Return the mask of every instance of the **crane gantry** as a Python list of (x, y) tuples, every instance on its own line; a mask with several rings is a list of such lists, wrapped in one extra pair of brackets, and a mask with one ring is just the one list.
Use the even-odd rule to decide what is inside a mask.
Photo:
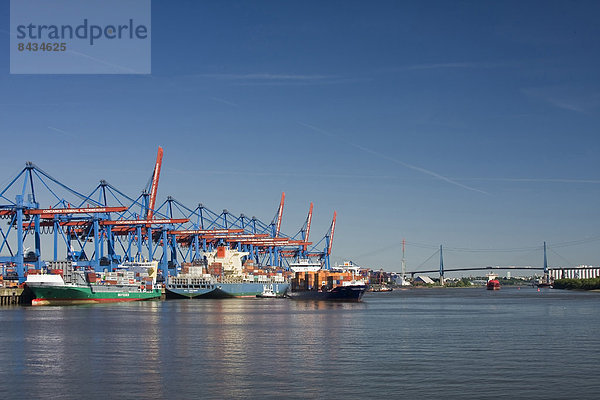
[[(290, 261), (302, 258), (317, 258), (326, 268), (331, 253), (336, 217), (336, 212), (329, 230), (321, 240), (314, 244), (309, 241), (313, 211), (311, 202), (306, 222), (295, 236), (286, 235), (281, 231), (285, 199), (283, 192), (273, 221), (268, 224), (255, 217), (248, 218), (244, 213), (236, 216), (227, 210), (217, 213), (200, 204), (194, 208), (190, 208), (170, 196), (157, 207), (158, 190), (164, 149), (159, 147), (149, 185), (135, 199), (104, 180), (87, 195), (63, 183), (31, 162), (27, 162), (25, 166), (0, 192), (0, 219), (8, 220), (7, 225), (0, 225), (0, 266), (14, 267), (22, 282), (29, 268), (40, 269), (46, 261), (71, 260), (75, 265), (92, 268), (97, 271), (115, 269), (121, 262), (145, 259), (157, 259), (164, 277), (183, 262), (193, 262), (202, 258), (204, 252), (213, 250), (219, 246), (230, 246), (248, 253), (255, 263), (286, 268)], [(42, 248), (52, 247), (52, 254), (42, 254)]]

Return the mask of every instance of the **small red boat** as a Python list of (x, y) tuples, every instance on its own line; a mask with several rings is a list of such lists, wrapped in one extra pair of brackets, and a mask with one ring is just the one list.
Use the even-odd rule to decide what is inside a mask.
[(500, 290), (500, 282), (496, 279), (492, 279), (487, 282), (487, 290)]

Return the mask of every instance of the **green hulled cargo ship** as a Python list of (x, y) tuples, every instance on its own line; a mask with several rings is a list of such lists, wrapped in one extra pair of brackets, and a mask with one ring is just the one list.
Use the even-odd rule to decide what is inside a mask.
[(123, 270), (106, 275), (99, 274), (100, 278), (95, 272), (75, 271), (64, 271), (64, 275), (56, 274), (29, 275), (26, 284), (35, 296), (32, 305), (63, 305), (135, 301), (157, 299), (161, 297), (161, 289), (155, 285), (155, 265), (154, 267), (154, 276), (146, 276), (139, 280), (133, 275), (129, 275)]

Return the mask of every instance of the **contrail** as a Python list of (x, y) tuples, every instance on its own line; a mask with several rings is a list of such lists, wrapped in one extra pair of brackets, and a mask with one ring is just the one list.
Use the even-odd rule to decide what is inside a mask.
[(217, 102), (235, 107), (239, 107), (239, 105), (235, 103), (221, 98), (215, 97), (209, 97), (209, 99)]
[(581, 179), (559, 178), (460, 178), (460, 180), (481, 181), (513, 182), (536, 183), (570, 183), (595, 184), (600, 184), (600, 180), (594, 179)]
[(88, 54), (83, 53), (73, 50), (68, 50), (65, 52), (74, 54), (83, 57), (87, 58), (110, 67), (112, 67), (120, 70), (125, 71), (128, 73), (143, 75), (151, 75), (149, 74), (145, 74), (130, 68), (117, 64), (111, 63), (102, 59), (88, 55)]
[(47, 128), (68, 136), (71, 137), (76, 138), (77, 136), (71, 133), (65, 131), (61, 129), (50, 126), (47, 127)]
[[(392, 162), (433, 177), (462, 188), (484, 194), (489, 195), (490, 193), (461, 183), (440, 174), (433, 171), (410, 164), (371, 149), (348, 141), (342, 140), (347, 144), (365, 152), (378, 156)], [(335, 138), (339, 139), (342, 137), (326, 131), (312, 125), (300, 122), (298, 122), (300, 125)]]
[(201, 171), (184, 170), (168, 167), (162, 167), (167, 171), (171, 171), (180, 174), (191, 174), (196, 175), (200, 174), (205, 175), (243, 175), (261, 177), (265, 176), (282, 177), (290, 177), (325, 178), (359, 179), (397, 179), (397, 176), (385, 175), (366, 175), (344, 174), (327, 174), (284, 172), (278, 172), (266, 171), (262, 172), (258, 171), (235, 171), (213, 170), (199, 170)]

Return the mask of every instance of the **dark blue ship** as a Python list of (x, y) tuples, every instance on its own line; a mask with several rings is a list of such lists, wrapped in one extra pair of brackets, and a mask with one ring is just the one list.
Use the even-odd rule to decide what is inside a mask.
[(367, 286), (363, 284), (354, 284), (356, 285), (338, 286), (331, 289), (319, 290), (314, 289), (308, 290), (303, 289), (289, 290), (286, 294), (287, 297), (294, 300), (306, 300), (329, 301), (341, 301), (356, 302), (361, 301), (362, 298), (367, 289)]
[(360, 279), (356, 276), (356, 271), (348, 270), (337, 271), (325, 270), (314, 271), (300, 271), (296, 272), (295, 277), (291, 280), (291, 284), (286, 294), (290, 299), (299, 300), (340, 301), (357, 302), (361, 300), (368, 287), (364, 280)]

